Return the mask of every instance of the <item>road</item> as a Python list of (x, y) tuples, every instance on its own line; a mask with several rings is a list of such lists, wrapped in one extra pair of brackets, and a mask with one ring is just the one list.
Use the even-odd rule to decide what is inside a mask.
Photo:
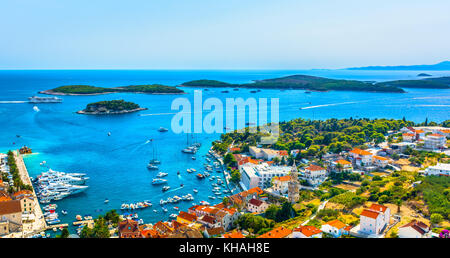
[(302, 226), (306, 225), (309, 221), (314, 219), (319, 211), (325, 208), (326, 204), (328, 203), (329, 199), (324, 201), (319, 205), (319, 206), (315, 214), (310, 217), (309, 219), (302, 223)]

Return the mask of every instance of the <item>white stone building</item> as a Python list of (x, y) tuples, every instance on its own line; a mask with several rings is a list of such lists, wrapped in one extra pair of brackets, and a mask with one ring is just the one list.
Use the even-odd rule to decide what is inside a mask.
[(424, 174), (427, 175), (440, 175), (449, 176), (450, 174), (450, 164), (442, 163), (438, 163), (437, 165), (426, 168)]

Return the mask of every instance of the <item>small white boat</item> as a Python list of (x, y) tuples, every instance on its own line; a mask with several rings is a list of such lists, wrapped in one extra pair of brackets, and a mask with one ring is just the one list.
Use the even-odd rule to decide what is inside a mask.
[(193, 191), (194, 193), (198, 193), (198, 190), (194, 188)]

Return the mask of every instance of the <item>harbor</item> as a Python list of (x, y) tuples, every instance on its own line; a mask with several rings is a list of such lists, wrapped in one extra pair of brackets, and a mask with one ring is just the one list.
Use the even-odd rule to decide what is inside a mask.
[[(23, 92), (8, 96), (7, 103), (1, 104), (3, 129), (0, 144), (2, 151), (28, 146), (34, 150), (33, 154), (21, 155), (30, 176), (35, 178), (50, 169), (67, 173), (85, 173), (89, 177), (87, 189), (82, 192), (42, 204), (57, 204), (59, 224), (67, 224), (71, 234), (76, 228), (73, 224), (77, 215), (95, 218), (113, 209), (122, 214), (131, 213), (135, 214), (146, 223), (171, 220), (170, 215), (179, 212), (173, 208), (178, 207), (180, 211), (185, 211), (195, 203), (207, 202), (213, 205), (219, 203), (226, 196), (231, 194), (223, 191), (240, 192), (239, 186), (230, 181), (231, 176), (225, 169), (221, 157), (210, 151), (212, 142), (220, 139), (220, 133), (199, 133), (187, 135), (174, 133), (171, 126), (171, 119), (174, 113), (167, 104), (179, 96), (136, 94), (115, 94), (99, 96), (64, 96), (61, 104), (32, 103), (9, 103), (16, 100), (25, 100), (39, 90), (51, 88), (55, 81), (65, 77), (60, 72), (52, 72), (47, 79), (36, 85), (13, 82), (9, 89), (22, 88)], [(442, 97), (442, 93), (434, 90), (411, 89), (396, 99), (389, 93), (331, 92), (306, 94), (302, 91), (266, 89), (252, 94), (247, 88), (221, 95), (220, 89), (211, 89), (203, 92), (205, 98), (216, 97), (224, 101), (228, 97), (264, 97), (274, 95), (280, 97), (280, 120), (298, 119), (298, 108), (301, 103), (310, 103), (311, 108), (301, 110), (304, 119), (324, 119), (330, 117), (391, 117), (401, 119), (404, 115), (408, 120), (424, 121), (424, 114), (429, 114), (428, 121), (443, 121), (448, 113), (446, 107), (433, 107), (433, 112), (427, 105), (433, 104), (433, 99)], [(144, 71), (132, 71), (138, 85), (145, 83), (150, 79), (160, 83), (177, 84), (202, 76), (240, 83), (262, 77), (244, 72), (218, 74), (209, 71), (180, 73), (171, 71), (164, 74), (169, 80), (159, 79), (162, 72)], [(91, 102), (123, 97), (150, 109), (140, 114), (101, 117), (73, 115), (75, 111)], [(98, 71), (95, 76), (79, 71), (69, 71), (70, 76), (75, 80), (86, 81), (94, 85), (107, 85), (109, 80), (117, 80), (118, 85), (127, 85), (131, 77), (122, 71)], [(361, 76), (368, 80), (381, 80), (378, 74), (369, 73), (364, 75), (346, 71), (316, 71), (320, 76), (354, 78)], [(166, 204), (167, 213), (160, 207), (159, 202), (175, 196), (181, 197), (190, 193), (195, 200)], [(121, 211), (121, 204), (135, 204), (146, 200), (152, 202), (152, 207)], [(414, 74), (391, 73), (382, 75), (395, 79), (405, 78)], [(201, 143), (195, 154), (182, 152), (194, 143)], [(285, 75), (287, 71), (270, 71), (265, 76), (269, 78)], [(188, 93), (184, 96), (192, 101), (195, 88), (182, 88)], [(154, 159), (160, 161), (156, 169), (150, 169), (146, 166)], [(335, 100), (345, 98), (345, 102), (355, 102), (351, 104), (328, 106), (340, 102)], [(154, 178), (168, 180), (160, 184), (151, 184)], [(29, 75), (31, 80), (38, 79), (39, 73)], [(355, 110), (364, 100), (364, 108)], [(414, 105), (413, 109), (405, 109), (406, 105)], [(301, 71), (306, 75), (312, 71)], [(158, 150), (154, 155), (153, 146)], [(219, 170), (214, 163), (219, 162)], [(38, 106), (39, 112), (32, 108)], [(399, 106), (393, 110), (392, 105)]]

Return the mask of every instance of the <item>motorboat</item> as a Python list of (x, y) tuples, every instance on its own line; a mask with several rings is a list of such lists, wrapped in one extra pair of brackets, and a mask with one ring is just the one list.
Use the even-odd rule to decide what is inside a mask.
[(163, 177), (167, 176), (168, 174), (169, 173), (159, 172), (156, 176), (160, 178)]
[(161, 127), (157, 130), (160, 132), (166, 132), (169, 130), (167, 128)]
[(167, 183), (167, 180), (159, 178), (156, 178), (152, 180), (152, 184), (155, 185)]
[(147, 169), (152, 170), (158, 170), (159, 168), (159, 167), (153, 164), (149, 163), (147, 166)]

